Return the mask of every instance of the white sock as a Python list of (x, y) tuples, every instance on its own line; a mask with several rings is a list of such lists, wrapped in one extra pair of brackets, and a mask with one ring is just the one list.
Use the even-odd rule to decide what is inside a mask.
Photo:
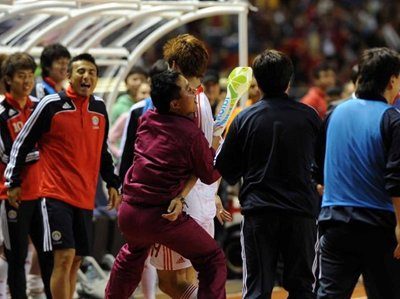
[(196, 299), (197, 297), (198, 290), (198, 286), (193, 284), (192, 284), (188, 286), (185, 291), (182, 295), (180, 299)]
[(27, 278), (31, 268), (32, 263), (33, 251), (34, 249), (33, 244), (29, 244), (28, 247), (27, 255), (25, 261), (25, 270), (26, 278)]
[(145, 262), (144, 268), (141, 279), (141, 288), (143, 295), (145, 299), (155, 299), (156, 297), (156, 287), (157, 275), (155, 267), (150, 264), (150, 257), (148, 257)]
[(8, 264), (7, 262), (3, 256), (0, 256), (0, 298), (2, 299), (6, 299), (7, 297), (7, 278)]
[(32, 295), (36, 295), (44, 293), (44, 285), (41, 276), (36, 274), (29, 274), (27, 280), (27, 289), (29, 294)]

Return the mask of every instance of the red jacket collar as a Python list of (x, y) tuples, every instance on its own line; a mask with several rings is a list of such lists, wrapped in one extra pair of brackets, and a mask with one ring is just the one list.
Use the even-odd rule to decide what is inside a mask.
[(316, 94), (321, 97), (325, 98), (326, 94), (321, 88), (317, 87), (311, 87), (310, 90), (310, 92), (312, 92)]
[(71, 85), (69, 85), (66, 90), (66, 93), (68, 97), (74, 100), (79, 100), (84, 101), (88, 99), (90, 97), (84, 97), (77, 94), (76, 93), (72, 88)]
[(19, 101), (15, 100), (11, 94), (7, 92), (5, 95), (5, 99), (7, 103), (11, 105), (13, 108), (18, 110), (21, 111), (31, 108), (33, 105), (31, 100), (29, 96), (26, 96), (27, 99), (24, 107), (21, 107), (21, 105)]
[(196, 90), (196, 95), (198, 95), (203, 92), (204, 92), (203, 87), (202, 85), (199, 85)]

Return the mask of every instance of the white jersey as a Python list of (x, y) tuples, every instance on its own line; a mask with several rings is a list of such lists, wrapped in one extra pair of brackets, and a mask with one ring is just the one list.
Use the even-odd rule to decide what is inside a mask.
[[(150, 264), (154, 266), (158, 270), (179, 270), (191, 267), (192, 265), (190, 261), (176, 252), (163, 245), (155, 243), (150, 252)], [(214, 223), (215, 222), (211, 221), (207, 223), (199, 223), (203, 228), (205, 230), (209, 233), (211, 237), (214, 237)]]
[[(207, 223), (215, 217), (216, 210), (215, 201), (215, 197), (218, 187), (218, 181), (210, 185), (207, 185), (198, 180), (186, 198), (187, 207), (185, 209), (186, 213), (201, 223)], [(213, 136), (213, 125), (214, 121), (210, 103), (203, 91), (197, 95), (198, 124), (203, 132), (211, 147)]]
[[(186, 198), (187, 205), (185, 208), (186, 213), (196, 220), (213, 238), (214, 236), (214, 224), (213, 219), (216, 213), (215, 196), (218, 186), (218, 181), (210, 185), (207, 185), (198, 180)], [(152, 249), (150, 262), (157, 270), (178, 270), (190, 267), (191, 265), (190, 261), (179, 254), (160, 244), (155, 244)], [(211, 107), (209, 101), (203, 91), (197, 95), (198, 125), (202, 130), (211, 147), (213, 135), (213, 124), (214, 122)]]

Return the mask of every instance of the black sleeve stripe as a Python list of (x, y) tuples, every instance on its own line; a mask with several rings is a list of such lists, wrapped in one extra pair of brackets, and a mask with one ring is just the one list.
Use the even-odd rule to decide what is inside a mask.
[[(0, 137), (0, 154), (1, 160), (4, 164), (8, 164), (9, 162), (9, 156), (5, 154), (5, 150), (3, 142)], [(39, 160), (40, 155), (39, 152), (39, 151), (35, 150), (37, 151), (31, 152), (26, 156), (25, 162), (30, 162)]]
[(60, 100), (59, 94), (54, 94), (46, 97), (41, 100), (23, 127), (16, 140), (12, 148), (12, 151), (10, 155), (11, 158), (9, 163), (7, 166), (5, 173), (5, 177), (6, 181), (8, 181), (12, 183), (11, 180), (12, 173), (15, 166), (20, 147), (24, 142), (26, 137), (30, 132), (33, 126), (36, 122), (42, 111), (49, 103)]
[(126, 142), (127, 138), (128, 128), (132, 115), (132, 110), (129, 114), (128, 118), (126, 119), (123, 132), (121, 138), (120, 145), (120, 149), (124, 150)]
[[(0, 130), (0, 153), (1, 161), (6, 164), (9, 162), (9, 156), (7, 152), (7, 148), (6, 145), (8, 140), (6, 138), (10, 136), (5, 136), (2, 134), (6, 134), (5, 130)], [(7, 109), (3, 106), (5, 105), (0, 105), (0, 114), (3, 114), (6, 110)], [(4, 132), (1, 132), (2, 131)]]
[(136, 104), (134, 104), (131, 108), (129, 112), (129, 115), (125, 123), (125, 124), (122, 136), (121, 135), (120, 149), (124, 149), (126, 143), (128, 130), (128, 127), (132, 117), (133, 113), (134, 110), (144, 108), (145, 106), (145, 101), (143, 100)]

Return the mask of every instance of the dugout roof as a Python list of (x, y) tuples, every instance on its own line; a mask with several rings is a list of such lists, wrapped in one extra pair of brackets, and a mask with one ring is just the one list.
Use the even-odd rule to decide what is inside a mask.
[(171, 1), (121, 0), (117, 1), (101, 0), (1, 0), (0, 5), (0, 53), (12, 53), (18, 51), (27, 51), (35, 57), (39, 57), (44, 45), (54, 42), (60, 42), (68, 48), (73, 56), (83, 52), (89, 52), (95, 57), (98, 64), (106, 67), (103, 78), (114, 78), (107, 81), (107, 90), (111, 91), (106, 98), (108, 107), (113, 103), (118, 94), (118, 88), (123, 81), (130, 69), (147, 50), (164, 35), (183, 25), (199, 19), (220, 15), (234, 14), (238, 16), (239, 56), (239, 65), (246, 65), (248, 56), (247, 17), (250, 6), (246, 0), (204, 1), (193, 0)]

